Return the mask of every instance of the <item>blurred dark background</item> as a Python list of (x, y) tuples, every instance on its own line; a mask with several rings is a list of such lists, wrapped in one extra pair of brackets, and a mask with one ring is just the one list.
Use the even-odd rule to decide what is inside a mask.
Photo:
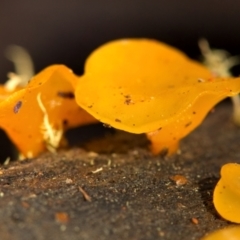
[(200, 37), (206, 37), (214, 47), (227, 49), (234, 54), (239, 54), (240, 36), (239, 32), (240, 26), (240, 0), (234, 0), (223, 1), (217, 0), (143, 0), (42, 0), (0, 0), (0, 77), (1, 81), (5, 80), (7, 71), (13, 70), (12, 65), (4, 56), (4, 51), (9, 44), (16, 44), (25, 47), (30, 53), (34, 60), (36, 71), (39, 71), (48, 65), (55, 63), (64, 63), (78, 73), (82, 72), (83, 65), (84, 61), (90, 52), (100, 45), (108, 41), (119, 38), (130, 37), (143, 37), (154, 38), (175, 46), (181, 49), (192, 57), (197, 57), (199, 53), (197, 42)]
[[(234, 0), (223, 1), (217, 0), (124, 0), (33, 0), (0, 0), (0, 82), (6, 81), (6, 73), (13, 70), (13, 65), (4, 57), (4, 51), (8, 45), (13, 44), (19, 45), (27, 49), (33, 58), (36, 72), (53, 63), (62, 63), (73, 69), (78, 74), (82, 73), (84, 61), (91, 51), (100, 45), (108, 41), (119, 38), (134, 37), (142, 37), (153, 38), (163, 41), (180, 49), (187, 53), (190, 57), (197, 58), (200, 54), (198, 48), (197, 42), (199, 38), (203, 37), (207, 38), (213, 47), (226, 49), (233, 54), (239, 54), (240, 36), (239, 32), (240, 22), (240, 0)], [(0, 159), (7, 154), (0, 152)], [(1, 146), (3, 141), (0, 141), (0, 148)]]

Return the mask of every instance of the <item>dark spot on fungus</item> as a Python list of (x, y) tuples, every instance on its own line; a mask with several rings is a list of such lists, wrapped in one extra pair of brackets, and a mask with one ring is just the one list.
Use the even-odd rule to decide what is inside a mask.
[(130, 105), (132, 102), (130, 98), (127, 98), (124, 103), (127, 105)]
[(39, 82), (38, 85), (42, 85), (42, 82)]
[(158, 130), (159, 131), (163, 128), (161, 127), (159, 127)]
[(13, 110), (15, 114), (18, 113), (22, 105), (22, 101), (18, 101), (14, 107)]
[(190, 126), (192, 123), (193, 122), (189, 122), (184, 126), (186, 127)]
[(132, 102), (131, 97), (132, 96), (128, 95), (123, 96), (126, 98), (124, 102), (127, 106), (128, 105), (133, 104), (133, 100)]
[(195, 110), (194, 112), (193, 110), (193, 114), (196, 114)]
[(71, 99), (75, 98), (75, 96), (73, 92), (58, 92), (57, 95), (58, 96), (63, 98), (67, 98)]
[(63, 120), (63, 124), (65, 127), (68, 123), (68, 120), (66, 119)]
[(115, 122), (121, 122), (121, 120), (119, 119), (115, 119)]
[(89, 105), (88, 108), (92, 108), (93, 105)]

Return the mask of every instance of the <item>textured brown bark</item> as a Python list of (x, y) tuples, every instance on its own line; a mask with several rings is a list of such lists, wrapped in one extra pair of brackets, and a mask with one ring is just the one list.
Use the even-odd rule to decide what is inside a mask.
[[(216, 213), (212, 201), (212, 193), (219, 176), (219, 171), (223, 163), (232, 162), (240, 162), (240, 130), (231, 121), (231, 107), (229, 103), (221, 103), (207, 118), (201, 126), (181, 142), (181, 154), (166, 158), (159, 156), (153, 157), (147, 149), (147, 143), (145, 136), (128, 134), (120, 132), (85, 144), (83, 148), (77, 148), (61, 151), (57, 154), (44, 154), (38, 158), (21, 162), (13, 162), (6, 166), (1, 166), (0, 173), (0, 240), (60, 239), (83, 240), (101, 239), (198, 239), (208, 232), (229, 224)], [(181, 179), (184, 178), (184, 184), (179, 184), (173, 179)]]

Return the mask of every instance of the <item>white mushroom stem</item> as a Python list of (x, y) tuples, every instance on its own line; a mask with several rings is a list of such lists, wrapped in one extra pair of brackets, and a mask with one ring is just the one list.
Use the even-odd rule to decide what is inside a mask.
[(30, 55), (27, 51), (27, 50), (19, 46), (15, 45), (12, 45), (7, 48), (6, 52), (6, 56), (9, 60), (13, 62), (15, 69), (15, 73), (11, 72), (12, 73), (8, 73), (8, 78), (9, 78), (5, 84), (5, 86), (6, 90), (10, 92), (15, 90), (18, 87), (25, 87), (28, 83), (30, 79), (34, 76), (34, 68), (32, 59)]
[[(232, 75), (230, 71), (232, 67), (240, 64), (240, 58), (237, 56), (231, 56), (227, 51), (218, 49), (211, 49), (207, 40), (202, 38), (199, 42), (199, 47), (201, 51), (202, 55), (204, 59), (203, 61), (204, 65), (208, 67), (210, 69), (214, 76), (219, 77), (231, 77)], [(240, 99), (239, 95), (235, 95), (237, 96), (232, 96), (231, 98), (233, 105), (233, 119), (234, 123), (238, 126), (240, 126)]]

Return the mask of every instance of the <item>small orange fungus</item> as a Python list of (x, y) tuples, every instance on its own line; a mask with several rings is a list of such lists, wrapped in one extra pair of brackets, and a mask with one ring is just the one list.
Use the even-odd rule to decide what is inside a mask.
[(187, 179), (185, 176), (179, 175), (173, 175), (175, 176), (171, 176), (170, 179), (175, 182), (177, 186), (181, 186), (186, 184), (188, 180)]
[(206, 235), (206, 236), (201, 239), (202, 240), (239, 240), (240, 238), (240, 226), (232, 226), (228, 227), (218, 230)]
[(240, 223), (240, 164), (230, 163), (225, 165), (224, 165), (221, 170), (221, 178), (217, 184), (214, 190), (213, 200), (214, 204), (215, 207), (219, 214), (225, 219), (232, 222), (239, 223)]
[(61, 141), (63, 132), (67, 129), (79, 125), (97, 121), (77, 105), (75, 101), (75, 96), (74, 92), (78, 78), (74, 75), (70, 69), (62, 65), (54, 65), (45, 69), (34, 77), (31, 80), (25, 88), (17, 88), (10, 92), (3, 86), (0, 87), (0, 127), (5, 130), (22, 154), (26, 157), (33, 157), (46, 149), (53, 151), (59, 146)]
[(80, 106), (100, 121), (118, 129), (138, 134), (145, 132), (152, 143), (152, 149), (153, 153), (158, 153), (167, 149), (169, 154), (177, 152), (179, 140), (188, 134), (201, 123), (211, 108), (217, 103), (228, 96), (236, 95), (240, 90), (240, 78), (235, 79), (229, 78), (213, 78), (210, 71), (201, 64), (189, 59), (186, 55), (174, 48), (160, 42), (154, 40), (144, 39), (124, 39), (108, 43), (100, 47), (91, 54), (87, 60), (85, 66), (85, 72), (78, 83), (76, 91), (76, 101)]

